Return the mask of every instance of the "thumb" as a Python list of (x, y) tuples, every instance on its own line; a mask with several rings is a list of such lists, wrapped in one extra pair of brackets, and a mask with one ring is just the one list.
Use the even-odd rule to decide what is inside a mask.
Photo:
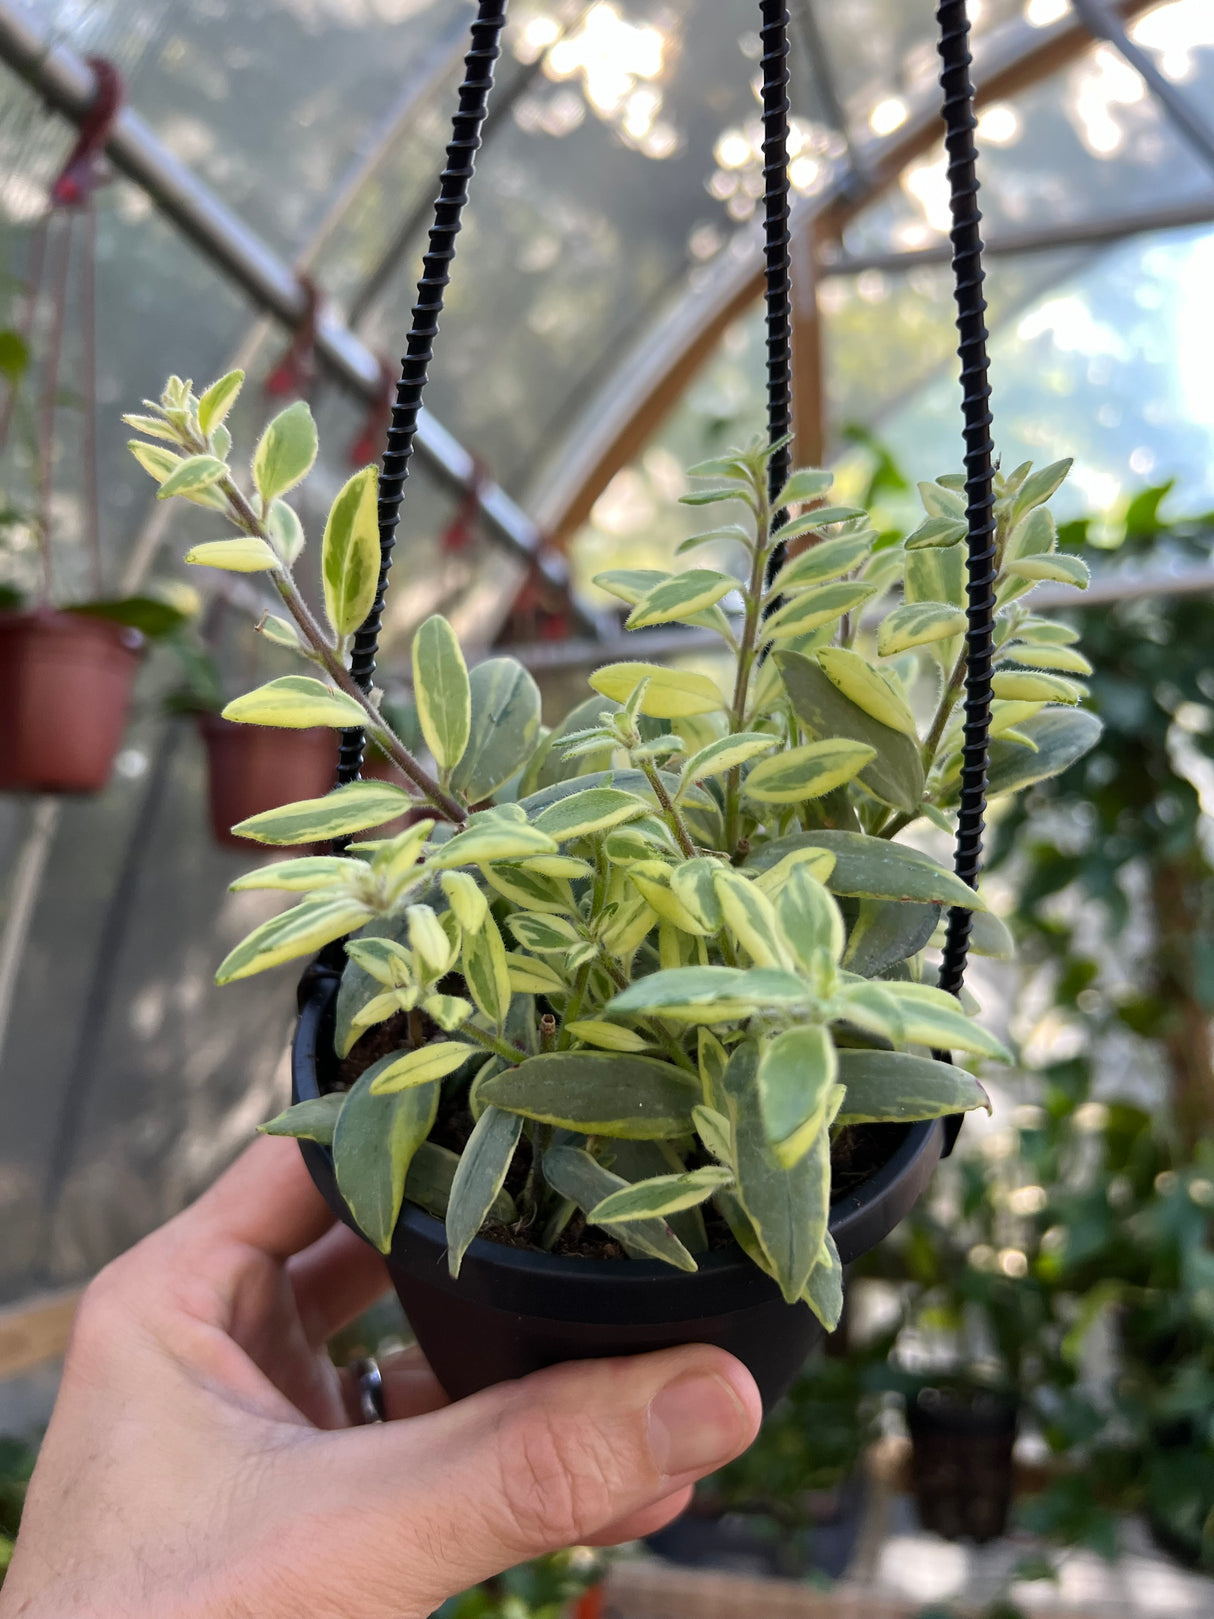
[(330, 1436), (343, 1450), (340, 1469), (359, 1498), (390, 1514), (393, 1533), (376, 1538), (376, 1557), (387, 1555), (399, 1566), (406, 1589), (432, 1603), (528, 1559), (594, 1538), (674, 1495), (743, 1452), (756, 1435), (762, 1416), (760, 1397), (747, 1368), (722, 1350), (696, 1345), (637, 1357), (558, 1366), (416, 1419)]

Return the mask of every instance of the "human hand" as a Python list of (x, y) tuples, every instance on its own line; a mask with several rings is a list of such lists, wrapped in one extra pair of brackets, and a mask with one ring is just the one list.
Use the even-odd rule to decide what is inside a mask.
[(33, 1478), (12, 1566), (0, 1598), (2, 1619), (332, 1619), (422, 1619), (451, 1594), (518, 1563), (573, 1543), (611, 1544), (655, 1531), (684, 1509), (695, 1480), (740, 1454), (760, 1424), (760, 1401), (750, 1374), (728, 1354), (702, 1345), (631, 1358), (556, 1367), (451, 1405), (416, 1351), (385, 1358), (381, 1366), (388, 1423), (357, 1427), (357, 1389), (329, 1360), (324, 1343), (385, 1290), (382, 1259), (330, 1216), (291, 1141), (260, 1140), (197, 1203), (110, 1265), (85, 1292), (69, 1346), (61, 1390)]

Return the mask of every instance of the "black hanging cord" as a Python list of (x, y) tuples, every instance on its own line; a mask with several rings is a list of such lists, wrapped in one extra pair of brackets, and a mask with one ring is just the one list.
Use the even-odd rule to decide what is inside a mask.
[[(384, 602), (402, 496), (409, 469), (422, 395), (427, 378), (459, 229), (500, 47), (500, 36), (506, 20), (507, 0), (480, 0), (471, 39), (438, 198), (409, 333), (381, 466), (378, 507), (381, 559), (378, 592), (369, 614), (354, 637), (350, 670), (362, 690), (371, 690)], [(337, 777), (339, 785), (356, 780), (361, 767), (365, 736), (361, 727), (343, 731)]]
[[(981, 863), (986, 796), (994, 633), (996, 554), (989, 372), (976, 161), (974, 93), (970, 77), (969, 25), (965, 0), (942, 0), (937, 13), (945, 137), (953, 223), (951, 233), (964, 418), (968, 590), (965, 693), (959, 817), (954, 862), (955, 873), (969, 886), (976, 889)], [(973, 912), (956, 906), (950, 912), (938, 986), (954, 995), (961, 991), (967, 959)]]
[[(789, 11), (782, 0), (760, 0), (764, 195), (765, 211), (765, 267), (767, 346), (768, 443), (776, 443), (789, 437), (792, 424), (792, 304), (790, 254), (788, 158)], [(771, 458), (769, 465), (769, 494), (773, 502), (787, 480), (791, 464), (791, 448), (785, 443)]]

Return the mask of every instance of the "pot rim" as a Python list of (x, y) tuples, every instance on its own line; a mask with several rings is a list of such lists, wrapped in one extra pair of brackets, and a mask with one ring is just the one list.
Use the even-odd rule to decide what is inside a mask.
[(52, 607), (38, 607), (27, 609), (0, 609), (0, 636), (18, 636), (31, 633), (49, 638), (102, 640), (132, 660), (139, 660), (145, 648), (146, 639), (142, 632), (129, 625), (86, 612), (75, 612)]
[[(730, 1283), (730, 1290), (769, 1292), (776, 1284), (737, 1246), (697, 1256), (698, 1270), (685, 1273), (657, 1260), (581, 1258), (512, 1247), (478, 1236), (469, 1244), (461, 1270), (460, 1283), (487, 1269), (534, 1273), (541, 1268), (555, 1286), (581, 1293), (588, 1284), (623, 1283), (647, 1290), (659, 1285), (673, 1295), (703, 1288), (704, 1282)], [(832, 1206), (829, 1227), (845, 1266), (877, 1244), (909, 1211), (931, 1177), (944, 1147), (944, 1121), (937, 1119), (904, 1125), (872, 1126), (903, 1133), (887, 1160), (864, 1182)], [(292, 1049), (293, 1100), (306, 1100), (319, 1096), (318, 1055), (330, 1031), (341, 974), (318, 965), (309, 969), (299, 987), (299, 1017)], [(399, 1216), (393, 1248), (403, 1239), (433, 1249), (437, 1262), (445, 1260), (447, 1244), (444, 1223), (407, 1200)], [(330, 1189), (321, 1188), (340, 1217), (354, 1225), (336, 1190), (331, 1150), (314, 1143), (299, 1143), (314, 1174), (321, 1169)], [(442, 1279), (447, 1280), (447, 1266), (441, 1263)]]

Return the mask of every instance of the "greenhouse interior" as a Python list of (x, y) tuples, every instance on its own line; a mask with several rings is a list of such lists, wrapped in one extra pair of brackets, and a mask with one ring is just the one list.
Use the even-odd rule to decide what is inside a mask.
[[(348, 1615), (348, 1619), (1194, 1619), (1214, 1612), (1214, 0), (0, 0), (0, 1614)], [(330, 1304), (325, 1377), (355, 1390), (350, 1423), (382, 1421), (392, 1359), (418, 1339), (451, 1412), (511, 1398), (561, 1456), (560, 1380), (707, 1342), (741, 1358), (751, 1446), (482, 1563), (450, 1525), (446, 1575), (361, 1552), (340, 1595), (285, 1606), (121, 1585), (132, 1511), (107, 1521), (64, 1482), (104, 1441), (81, 1387), (129, 1412), (129, 1467), (178, 1467), (176, 1407), (155, 1419), (122, 1334), (150, 1342), (156, 1235), (237, 1163), (322, 1204), (368, 1293)], [(247, 1569), (254, 1526), (210, 1512), (192, 1530)], [(619, 1452), (567, 1467), (569, 1492), (604, 1500)], [(293, 1396), (230, 1330), (279, 1405)]]

